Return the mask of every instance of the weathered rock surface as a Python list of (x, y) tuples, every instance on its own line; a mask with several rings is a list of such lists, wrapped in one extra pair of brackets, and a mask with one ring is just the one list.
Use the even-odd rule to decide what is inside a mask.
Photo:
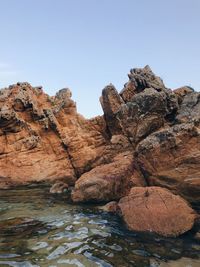
[(124, 153), (119, 155), (115, 158), (113, 162), (99, 166), (93, 169), (89, 172), (83, 174), (78, 180), (75, 185), (74, 192), (73, 190), (72, 198), (74, 202), (85, 202), (89, 201), (98, 202), (117, 200), (126, 195), (129, 191), (132, 186), (133, 186), (132, 181), (134, 174), (137, 171), (134, 169), (133, 158), (131, 154)]
[(173, 194), (166, 189), (158, 187), (136, 187), (131, 189), (130, 193), (119, 201), (119, 207), (121, 211), (121, 214), (128, 227), (130, 230), (146, 232), (153, 232), (165, 236), (177, 236), (189, 230), (193, 227), (194, 221), (196, 216), (194, 212), (183, 199), (179, 196)]
[[(129, 81), (119, 95), (113, 85), (110, 85), (105, 88), (102, 93), (101, 102), (107, 126), (111, 135), (118, 134), (122, 134), (127, 137), (131, 144), (135, 145), (141, 140), (153, 132), (164, 126), (165, 123), (174, 119), (174, 115), (178, 108), (178, 98), (172, 91), (166, 88), (160, 78), (155, 76), (148, 66), (143, 69), (133, 69), (129, 75)], [(124, 96), (127, 93), (129, 97)], [(129, 95), (132, 91), (132, 96)]]
[(135, 94), (142, 92), (144, 89), (148, 88), (152, 88), (158, 91), (163, 90), (164, 87), (165, 89), (165, 86), (162, 80), (152, 72), (151, 68), (147, 65), (143, 69), (139, 68), (135, 68), (130, 70), (130, 74), (128, 74), (129, 80), (129, 82), (125, 84), (124, 88), (123, 89), (120, 93), (121, 97), (123, 98), (125, 102), (130, 102)]
[(136, 149), (137, 159), (139, 165), (148, 185), (155, 185), (167, 188), (181, 195), (189, 201), (195, 203), (200, 203), (200, 130), (192, 123), (184, 123), (176, 125), (172, 127), (167, 127), (164, 129), (150, 135), (145, 139), (139, 143)]
[(101, 117), (90, 120), (86, 120), (76, 112), (76, 106), (71, 97), (70, 89), (64, 89), (58, 92), (55, 97), (50, 97), (43, 92), (41, 88), (36, 88), (32, 87), (27, 83), (19, 83), (0, 91), (0, 186), (5, 188), (11, 185), (27, 183), (31, 181), (52, 180), (63, 180), (69, 184), (74, 184), (78, 175), (92, 168), (96, 161), (101, 161), (101, 155), (104, 154), (106, 140), (104, 132), (104, 121)]
[(180, 105), (181, 104), (183, 100), (186, 95), (194, 92), (194, 89), (188, 86), (185, 86), (178, 88), (173, 91), (178, 97), (178, 101)]
[(181, 195), (189, 201), (198, 205), (200, 201), (200, 94), (187, 86), (177, 89), (173, 91), (165, 87), (163, 81), (153, 73), (149, 66), (137, 69), (131, 69), (128, 80), (120, 94), (112, 84), (104, 87), (100, 101), (105, 115), (88, 120), (76, 112), (76, 103), (71, 99), (72, 93), (68, 88), (61, 89), (54, 97), (50, 97), (44, 93), (42, 87), (33, 87), (27, 83), (18, 83), (7, 88), (0, 90), (0, 188), (6, 188), (13, 185), (46, 180), (61, 181), (69, 185), (76, 185), (72, 195), (74, 201), (83, 202), (92, 201), (96, 202), (118, 200), (128, 194), (131, 188), (137, 186), (150, 186), (155, 185), (167, 188)]

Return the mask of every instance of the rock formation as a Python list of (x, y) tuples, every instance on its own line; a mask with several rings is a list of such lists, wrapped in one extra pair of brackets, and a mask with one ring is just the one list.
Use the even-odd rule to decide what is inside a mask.
[(149, 66), (143, 68), (131, 69), (129, 76), (129, 80), (119, 94), (116, 88), (111, 84), (103, 89), (100, 101), (105, 114), (88, 120), (76, 112), (76, 103), (71, 98), (71, 91), (67, 88), (60, 90), (55, 96), (51, 97), (44, 93), (42, 87), (33, 87), (27, 83), (19, 83), (0, 90), (0, 188), (7, 188), (15, 185), (41, 181), (62, 182), (74, 187), (72, 198), (74, 202), (101, 202), (118, 201), (129, 195), (135, 187), (142, 187), (157, 186), (166, 188), (176, 194), (180, 195), (192, 204), (198, 205), (200, 201), (200, 93), (196, 92), (190, 87), (186, 86), (173, 90), (166, 88), (162, 80), (153, 73)]
[[(200, 93), (196, 92), (190, 87), (183, 87), (173, 91), (165, 87), (161, 79), (154, 75), (150, 68), (147, 66), (143, 69), (133, 69), (129, 75), (129, 81), (119, 95), (113, 84), (104, 88), (100, 99), (104, 112), (104, 116), (108, 135), (111, 143), (126, 151), (133, 155), (132, 162), (132, 175), (126, 175), (126, 180), (122, 178), (123, 181), (119, 187), (122, 188), (125, 186), (124, 195), (126, 195), (126, 190), (130, 190), (130, 186), (148, 186), (155, 185), (165, 187), (182, 196), (192, 203), (197, 204), (200, 202), (200, 109)], [(75, 196), (83, 196), (87, 190), (91, 187), (91, 183), (100, 176), (103, 177), (105, 165), (97, 169), (101, 174), (94, 174), (94, 169), (89, 173), (83, 175), (77, 182), (75, 186)], [(99, 198), (95, 195), (97, 201), (102, 201), (102, 199), (109, 201), (120, 199), (122, 194), (115, 195), (106, 193), (109, 187), (107, 184), (105, 191), (102, 187), (98, 187), (96, 182), (96, 190), (93, 189), (93, 197), (97, 191), (101, 191)], [(106, 183), (109, 183), (109, 175), (112, 176), (112, 169), (106, 170)], [(91, 193), (86, 196), (79, 201), (87, 201), (92, 199)], [(103, 198), (104, 193), (110, 196)], [(119, 166), (124, 163), (120, 160)], [(76, 202), (79, 199), (75, 197)]]
[(101, 156), (104, 152), (106, 140), (105, 125), (104, 119), (100, 117), (90, 120), (86, 120), (76, 112), (76, 105), (71, 99), (71, 92), (67, 89), (63, 89), (58, 92), (55, 97), (50, 97), (43, 92), (41, 88), (36, 88), (32, 87), (27, 83), (20, 83), (0, 90), (0, 187), (8, 187), (9, 185), (26, 183), (31, 181), (52, 180), (62, 180), (72, 185), (80, 175), (95, 166), (103, 160)]
[(144, 231), (153, 232), (165, 236), (177, 236), (191, 229), (194, 223), (196, 217), (194, 212), (182, 198), (178, 196), (173, 194), (166, 189), (158, 187), (136, 187), (131, 189), (130, 193), (119, 201), (119, 206), (122, 215), (127, 225), (130, 230), (140, 231)]

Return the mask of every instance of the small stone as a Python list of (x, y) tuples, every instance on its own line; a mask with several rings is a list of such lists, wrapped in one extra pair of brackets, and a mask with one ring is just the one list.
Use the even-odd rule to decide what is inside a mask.
[(198, 232), (194, 235), (194, 239), (198, 241), (200, 241), (200, 232)]
[(60, 194), (66, 192), (64, 191), (68, 191), (69, 187), (68, 184), (67, 184), (63, 182), (58, 182), (53, 185), (52, 186), (50, 189), (50, 193), (55, 194)]
[(112, 213), (117, 213), (118, 209), (118, 203), (116, 201), (112, 201), (108, 203), (102, 207), (101, 206), (101, 210)]

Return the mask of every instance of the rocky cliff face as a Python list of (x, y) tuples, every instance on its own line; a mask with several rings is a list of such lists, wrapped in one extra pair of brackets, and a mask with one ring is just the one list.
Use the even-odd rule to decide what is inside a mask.
[(153, 73), (149, 66), (139, 69), (131, 69), (128, 80), (120, 94), (111, 83), (103, 89), (100, 101), (105, 115), (88, 120), (76, 112), (76, 105), (71, 98), (71, 93), (69, 89), (62, 89), (53, 98), (44, 93), (41, 87), (33, 87), (27, 83), (19, 83), (0, 90), (0, 187), (5, 188), (13, 185), (46, 180), (54, 181), (59, 180), (71, 185), (75, 185), (71, 198), (76, 202), (83, 202), (92, 201), (96, 202), (117, 200), (128, 195), (132, 187), (160, 186), (164, 187), (182, 196), (191, 203), (196, 204), (200, 203), (200, 94), (187, 86), (173, 90), (166, 88), (162, 80)]
[(43, 92), (42, 88), (35, 88), (27, 83), (20, 83), (0, 90), (0, 186), (5, 187), (15, 184), (27, 183), (31, 181), (52, 180), (63, 180), (70, 184), (74, 184), (77, 178), (83, 173), (89, 170), (94, 166), (104, 160), (100, 157), (104, 154), (105, 145), (107, 141), (106, 136), (104, 119), (100, 117), (95, 118), (91, 120), (86, 120), (76, 112), (76, 106), (71, 97), (71, 92), (67, 89), (63, 89), (58, 92), (55, 97), (50, 97)]

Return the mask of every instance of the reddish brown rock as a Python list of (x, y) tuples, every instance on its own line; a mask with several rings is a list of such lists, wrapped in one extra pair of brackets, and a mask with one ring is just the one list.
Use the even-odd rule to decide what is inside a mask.
[(91, 201), (98, 202), (115, 200), (119, 199), (127, 194), (132, 186), (131, 179), (134, 174), (134, 168), (133, 159), (131, 154), (120, 154), (115, 158), (113, 162), (105, 165), (99, 166), (84, 174), (79, 178), (75, 185), (74, 190), (72, 194), (72, 198), (74, 202), (86, 202)]
[(195, 213), (181, 197), (173, 194), (169, 190), (158, 187), (135, 187), (137, 188), (132, 188), (128, 196), (123, 197), (118, 204), (123, 218), (127, 225), (130, 230), (146, 232), (153, 232), (163, 236), (169, 236), (174, 237), (184, 233), (191, 229), (193, 227), (194, 221), (196, 216)]
[(104, 116), (106, 121), (106, 123), (111, 135), (115, 135), (121, 132), (121, 128), (117, 120), (115, 119), (116, 115), (120, 109), (122, 104), (124, 103), (123, 99), (121, 97), (118, 93), (115, 87), (111, 84), (107, 86), (102, 90), (102, 95), (100, 99), (101, 104), (104, 112)]
[(67, 89), (63, 89), (58, 92), (55, 97), (50, 97), (43, 92), (41, 88), (35, 88), (27, 83), (19, 83), (0, 91), (0, 187), (6, 188), (12, 185), (23, 184), (33, 181), (50, 180), (61, 180), (73, 185), (79, 175), (95, 166), (103, 154), (105, 154), (106, 134), (104, 134), (105, 128), (103, 128), (103, 118), (87, 120), (76, 112), (76, 106), (73, 100), (71, 100), (71, 92)]
[(150, 135), (139, 144), (136, 149), (136, 154), (137, 162), (145, 178), (148, 185), (155, 185), (168, 188), (172, 191), (181, 195), (189, 201), (198, 204), (200, 201), (200, 133), (199, 128), (192, 123), (181, 124), (166, 128)]
[(60, 90), (53, 98), (44, 93), (42, 87), (33, 87), (27, 83), (18, 83), (7, 88), (0, 90), (0, 188), (7, 188), (12, 185), (29, 183), (35, 181), (62, 181), (70, 185), (76, 183), (73, 197), (75, 201), (107, 201), (118, 199), (126, 194), (132, 186), (141, 186), (156, 185), (165, 187), (181, 195), (192, 202), (199, 203), (200, 199), (200, 157), (199, 153), (200, 113), (200, 94), (187, 87), (173, 91), (165, 87), (162, 80), (153, 73), (149, 66), (142, 68), (135, 68), (130, 71), (128, 83), (124, 87), (121, 93), (117, 92), (116, 88), (111, 84), (105, 87), (102, 93), (101, 102), (104, 115), (87, 120), (76, 111), (76, 104), (71, 98), (71, 91), (67, 88)]

